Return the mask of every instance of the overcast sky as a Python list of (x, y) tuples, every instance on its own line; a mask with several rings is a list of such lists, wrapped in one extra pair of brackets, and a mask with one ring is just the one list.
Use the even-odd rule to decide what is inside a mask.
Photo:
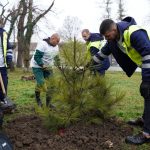
[[(102, 0), (55, 0), (55, 4), (54, 6), (57, 14), (53, 20), (52, 23), (54, 24), (56, 31), (63, 23), (64, 18), (69, 15), (70, 16), (76, 16), (82, 21), (82, 25), (81, 28), (89, 28), (91, 32), (97, 32), (99, 31), (99, 27), (102, 20), (101, 18), (104, 12), (103, 12), (101, 7), (100, 9), (100, 3), (104, 1)], [(150, 5), (150, 1), (148, 0), (124, 0), (124, 2), (125, 6), (124, 6), (126, 15), (133, 16), (139, 25), (142, 25), (147, 26), (148, 22), (148, 16), (150, 13), (150, 9), (149, 11)], [(117, 4), (118, 0), (112, 0), (113, 3), (112, 8), (112, 18), (115, 19), (116, 19), (117, 13)], [(37, 2), (45, 7), (48, 5), (48, 1), (46, 0), (40, 0)]]
[[(46, 17), (48, 18), (47, 23), (46, 21), (42, 21), (40, 23), (40, 28), (43, 32), (40, 35), (42, 36), (38, 37), (38, 36), (34, 36), (34, 39), (36, 39), (35, 37), (40, 38), (44, 38), (42, 37), (47, 36), (55, 32), (62, 26), (64, 18), (67, 16), (75, 16), (79, 18), (82, 22), (82, 24), (81, 28), (89, 28), (91, 32), (98, 32), (99, 28), (99, 26), (102, 20), (101, 19), (103, 13), (101, 8), (99, 7), (99, 3), (103, 1), (104, 0), (55, 0), (54, 8), (53, 9), (55, 13), (49, 13)], [(125, 7), (124, 5), (124, 7), (126, 11), (125, 14), (134, 17), (138, 24), (147, 27), (148, 25), (148, 17), (150, 13), (149, 6), (150, 8), (150, 0), (124, 0)], [(38, 5), (40, 9), (41, 8), (45, 8), (46, 9), (51, 4), (52, 0), (34, 0), (34, 4)], [(116, 5), (118, 0), (112, 0), (113, 4), (112, 9), (112, 18), (116, 20), (117, 14), (117, 9)], [(13, 5), (12, 4), (16, 2), (16, 0), (9, 0), (10, 4), (11, 7)], [(44, 27), (41, 25), (44, 24), (46, 22), (46, 26)], [(8, 0), (3, 0), (3, 4), (6, 1)], [(49, 28), (53, 26), (52, 30)]]

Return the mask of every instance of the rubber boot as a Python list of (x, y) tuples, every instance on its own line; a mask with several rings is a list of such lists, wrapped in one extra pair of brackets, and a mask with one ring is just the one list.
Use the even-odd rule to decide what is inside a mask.
[(46, 93), (46, 107), (55, 108), (55, 106), (51, 104), (51, 96), (48, 96), (50, 95)]
[(40, 98), (40, 92), (39, 91), (35, 91), (35, 95), (36, 101), (38, 106), (42, 107), (42, 102)]

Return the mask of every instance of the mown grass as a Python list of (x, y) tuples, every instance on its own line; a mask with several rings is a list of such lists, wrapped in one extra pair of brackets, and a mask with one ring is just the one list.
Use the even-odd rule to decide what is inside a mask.
[(107, 75), (108, 80), (113, 83), (114, 91), (118, 91), (120, 90), (125, 93), (125, 96), (122, 102), (116, 107), (114, 111), (115, 111), (115, 116), (116, 114), (119, 118), (120, 117), (125, 120), (130, 120), (128, 119), (134, 118), (138, 116), (141, 116), (143, 109), (143, 99), (140, 95), (139, 89), (141, 81), (141, 73), (135, 73), (132, 77), (128, 78), (124, 73), (120, 72), (108, 72)]
[[(125, 94), (123, 101), (118, 104), (114, 109), (114, 115), (126, 121), (132, 118), (140, 117), (143, 111), (143, 99), (140, 95), (139, 91), (139, 87), (141, 82), (141, 73), (136, 73), (130, 78), (129, 78), (122, 72), (106, 72), (106, 77), (108, 81), (109, 82), (113, 83), (113, 89), (112, 93), (116, 95), (116, 91), (123, 91)], [(5, 120), (9, 120), (17, 116), (21, 115), (34, 113), (33, 109), (36, 103), (35, 104), (34, 93), (35, 81), (22, 81), (21, 78), (22, 75), (31, 75), (31, 71), (30, 73), (25, 73), (21, 70), (17, 70), (14, 72), (9, 72), (9, 78), (8, 95), (17, 105), (17, 111), (13, 114), (5, 116)], [(125, 144), (124, 144), (122, 148), (122, 150), (150, 150), (150, 145), (146, 144), (145, 144), (141, 146), (133, 146)], [(43, 101), (44, 103), (44, 98)], [(136, 129), (135, 132), (137, 131)]]

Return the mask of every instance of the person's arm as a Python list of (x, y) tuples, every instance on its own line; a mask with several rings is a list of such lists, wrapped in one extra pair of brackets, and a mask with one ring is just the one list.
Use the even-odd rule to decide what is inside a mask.
[(111, 49), (110, 51), (109, 45), (107, 42), (101, 49), (101, 51), (100, 51), (93, 56), (93, 60), (98, 63), (102, 63), (100, 62), (102, 61), (106, 58), (111, 54)]
[(138, 51), (138, 52), (142, 57), (142, 80), (145, 81), (150, 81), (150, 41), (148, 36), (145, 30), (139, 30), (134, 32), (133, 32), (130, 38), (131, 44), (131, 45), (134, 49)]
[(12, 51), (13, 47), (10, 43), (8, 39), (7, 40), (7, 49), (6, 58), (6, 62), (8, 66), (8, 68), (11, 63), (13, 58), (13, 54)]
[(99, 50), (99, 49), (93, 46), (90, 47), (90, 52), (91, 56), (93, 56), (100, 51)]
[(37, 45), (36, 50), (34, 55), (34, 59), (39, 66), (43, 67), (44, 64), (42, 59), (44, 55), (45, 48), (44, 44), (45, 45), (44, 41), (43, 41)]
[(34, 59), (38, 65), (42, 67), (44, 64), (42, 60), (43, 54), (44, 56), (44, 52), (40, 52), (42, 51), (36, 49), (36, 51), (34, 55)]

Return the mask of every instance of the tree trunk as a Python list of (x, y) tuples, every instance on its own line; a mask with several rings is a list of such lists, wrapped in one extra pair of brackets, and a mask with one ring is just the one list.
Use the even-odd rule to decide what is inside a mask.
[(26, 71), (29, 71), (30, 61), (30, 43), (26, 43), (25, 41), (24, 47), (24, 51), (23, 58), (24, 66)]
[[(16, 67), (21, 68), (23, 65), (23, 51), (21, 50), (18, 50), (17, 63)], [(19, 49), (19, 47), (17, 48)], [(18, 44), (18, 46), (19, 46), (19, 45)]]

